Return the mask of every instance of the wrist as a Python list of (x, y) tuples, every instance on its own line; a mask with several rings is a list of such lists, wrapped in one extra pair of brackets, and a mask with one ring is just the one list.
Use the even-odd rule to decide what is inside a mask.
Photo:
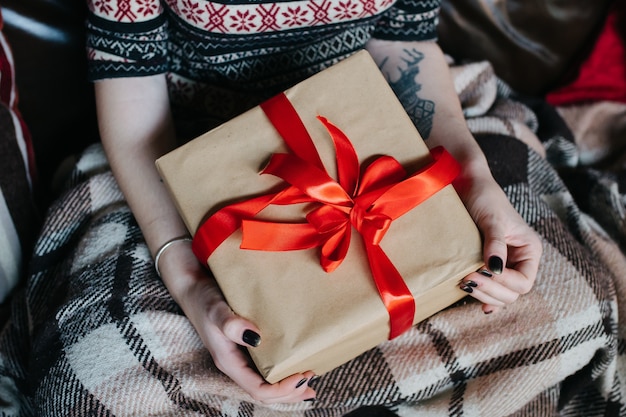
[(162, 277), (160, 266), (160, 262), (166, 252), (171, 249), (175, 245), (180, 244), (191, 243), (191, 237), (188, 235), (183, 235), (178, 237), (171, 239), (167, 241), (162, 245), (160, 247), (157, 251), (154, 258), (154, 265), (158, 276)]
[(495, 182), (492, 175), (487, 162), (484, 157), (467, 159), (460, 163), (461, 166), (461, 170), (459, 174), (452, 183), (456, 191), (464, 202), (473, 194), (473, 190), (488, 186)]
[(207, 267), (201, 264), (192, 251), (191, 246), (191, 239), (181, 239), (181, 241), (171, 246), (163, 252), (159, 260), (159, 268), (162, 275), (161, 277), (170, 294), (174, 300), (183, 310), (186, 314), (193, 313), (198, 297), (202, 298), (204, 304), (212, 304), (223, 299), (216, 283)]

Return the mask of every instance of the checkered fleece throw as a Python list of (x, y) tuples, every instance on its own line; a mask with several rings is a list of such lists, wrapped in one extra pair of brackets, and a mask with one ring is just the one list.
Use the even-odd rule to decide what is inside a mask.
[(155, 273), (147, 246), (110, 172), (101, 148), (97, 144), (86, 150), (77, 163), (65, 191), (49, 211), (35, 249), (26, 286), (15, 297), (10, 321), (0, 335), (0, 409), (3, 416), (135, 416), (340, 417), (363, 405), (382, 404), (401, 416), (439, 417), (450, 416), (510, 417), (626, 415), (626, 388), (624, 378), (624, 326), (620, 321), (626, 310), (624, 190), (619, 188), (619, 173), (586, 170), (574, 193), (560, 174), (576, 152), (576, 145), (555, 110), (516, 98), (485, 62), (452, 67), (468, 124), (489, 159), (493, 173), (515, 207), (543, 239), (544, 253), (534, 290), (497, 314), (485, 315), (470, 297), (420, 323), (402, 336), (382, 344), (312, 382), (318, 394), (316, 402), (269, 406), (257, 403), (217, 370), (198, 337)]

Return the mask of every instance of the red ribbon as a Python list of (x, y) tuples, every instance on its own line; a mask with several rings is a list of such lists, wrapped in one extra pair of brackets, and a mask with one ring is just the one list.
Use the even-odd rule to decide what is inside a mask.
[[(298, 114), (284, 94), (280, 94), (260, 105), (293, 153), (274, 154), (261, 174), (271, 174), (283, 179), (286, 184), (282, 190), (226, 206), (208, 218), (198, 229), (193, 240), (193, 250), (197, 258), (205, 263), (215, 249), (238, 228), (242, 228), (242, 249), (280, 251), (321, 248), (320, 263), (325, 271), (330, 272), (337, 268), (346, 256), (350, 242), (352, 226), (358, 231), (363, 240), (373, 278), (390, 318), (389, 340), (401, 334), (412, 326), (415, 313), (414, 298), (401, 276), (379, 245), (392, 222), (421, 203), (452, 182), (460, 170), (459, 165), (443, 147), (431, 149), (433, 162), (409, 177), (398, 161), (388, 156), (380, 156), (364, 169), (362, 175), (357, 155), (350, 141), (344, 133), (322, 116), (317, 117), (324, 124), (335, 145), (338, 177), (337, 181), (328, 175), (309, 135)], [(320, 204), (306, 215), (307, 223), (279, 223), (255, 220), (254, 216), (270, 204), (285, 205), (313, 202)]]

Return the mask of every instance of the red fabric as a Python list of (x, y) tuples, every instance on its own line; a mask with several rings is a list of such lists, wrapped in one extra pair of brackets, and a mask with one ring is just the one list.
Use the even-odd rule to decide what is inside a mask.
[(12, 49), (4, 33), (4, 22), (0, 11), (0, 230), (0, 245), (2, 249), (0, 256), (0, 302), (4, 302), (20, 281), (31, 253), (32, 247), (39, 225), (39, 215), (34, 199), (36, 173), (33, 147), (30, 133), (18, 109), (18, 98)]
[(25, 147), (25, 163), (31, 185), (34, 189), (37, 178), (37, 173), (34, 150), (31, 136), (28, 128), (22, 117), (18, 107), (18, 95), (15, 80), (14, 64), (12, 51), (8, 41), (3, 32), (4, 28), (4, 21), (0, 12), (0, 102), (5, 104), (16, 117), (20, 125), (21, 135), (15, 139)]
[(626, 15), (626, 3), (619, 2), (619, 6), (614, 7), (607, 17), (603, 28), (591, 53), (581, 66), (578, 76), (572, 83), (548, 93), (545, 98), (549, 103), (556, 106), (591, 101), (614, 101), (626, 103), (626, 38), (623, 27)]

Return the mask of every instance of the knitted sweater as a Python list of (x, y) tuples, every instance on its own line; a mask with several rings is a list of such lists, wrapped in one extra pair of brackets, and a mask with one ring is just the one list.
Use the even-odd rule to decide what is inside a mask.
[(152, 0), (89, 0), (88, 49), (90, 78), (95, 81), (104, 78), (138, 76), (166, 73), (175, 116), (179, 126), (189, 121), (202, 122), (191, 135), (216, 125), (257, 104), (264, 99), (335, 63), (363, 47), (370, 38), (408, 40), (435, 40), (440, 0)]

